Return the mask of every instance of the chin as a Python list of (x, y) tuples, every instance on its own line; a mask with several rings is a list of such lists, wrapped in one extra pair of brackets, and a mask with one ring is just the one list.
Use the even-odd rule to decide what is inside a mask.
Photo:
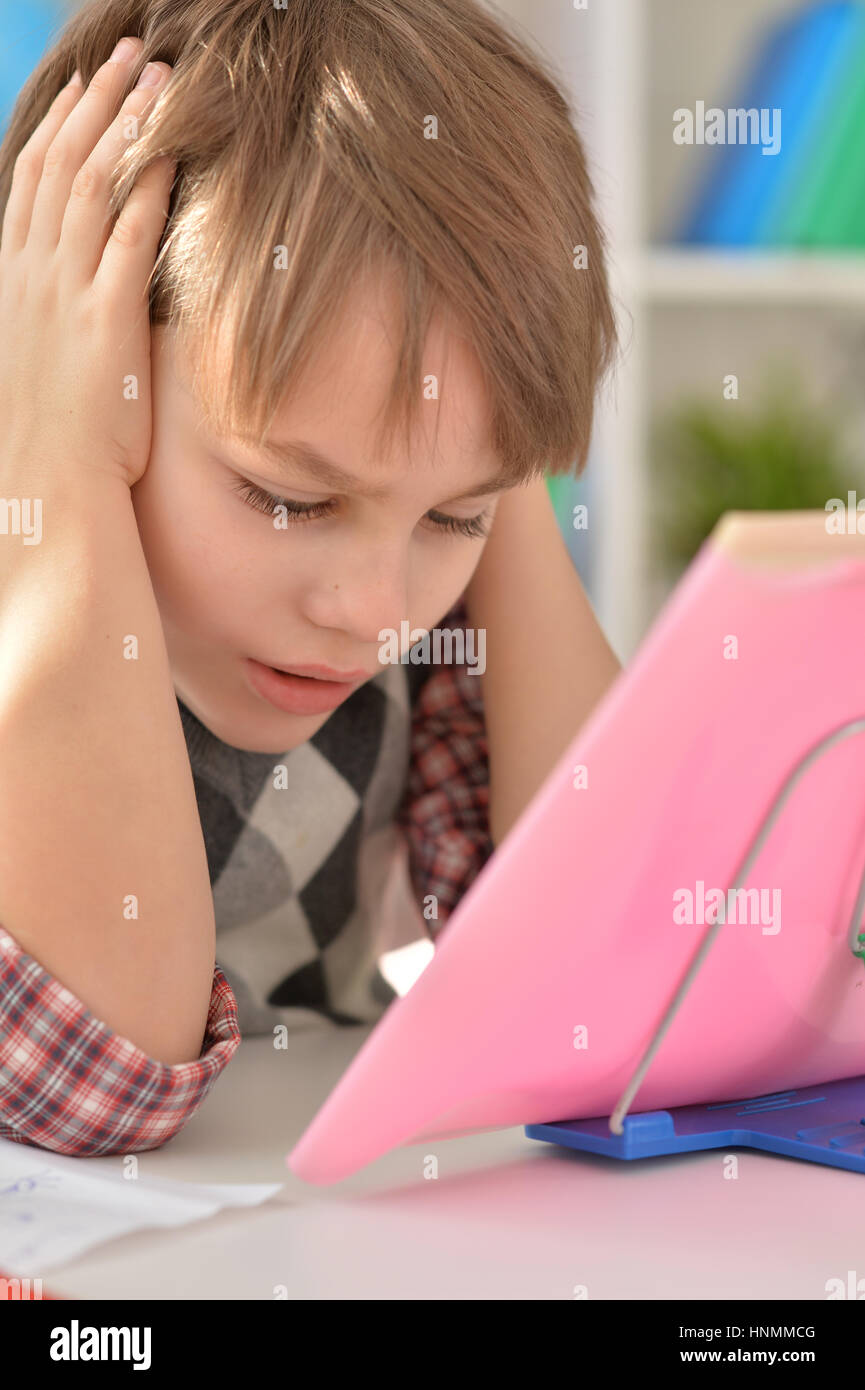
[(271, 709), (262, 702), (260, 713), (252, 709), (247, 713), (232, 715), (219, 711), (208, 701), (200, 702), (179, 687), (175, 681), (175, 693), (213, 736), (228, 746), (244, 752), (267, 754), (283, 754), (308, 741), (331, 715), (299, 716), (287, 714)]

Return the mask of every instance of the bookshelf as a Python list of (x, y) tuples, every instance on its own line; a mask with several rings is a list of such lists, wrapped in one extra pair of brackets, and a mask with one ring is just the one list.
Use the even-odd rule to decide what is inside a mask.
[[(651, 428), (659, 413), (686, 394), (721, 399), (721, 379), (726, 370), (739, 375), (743, 401), (754, 394), (768, 364), (787, 360), (803, 373), (816, 402), (830, 406), (865, 367), (865, 254), (681, 247), (671, 243), (671, 233), (713, 150), (674, 144), (673, 111), (702, 101), (726, 108), (766, 28), (802, 8), (801, 0), (663, 0), (588, 0), (586, 9), (576, 9), (572, 0), (508, 0), (502, 7), (550, 56), (572, 97), (575, 119), (588, 147), (601, 215), (609, 236), (611, 284), (618, 307), (622, 352), (615, 376), (601, 397), (586, 485), (592, 528), (589, 591), (609, 638), (623, 661), (630, 659), (669, 593), (669, 583), (656, 571), (651, 520), (654, 483), (651, 466)], [(865, 412), (853, 402), (845, 412), (845, 424), (860, 455), (865, 458)]]

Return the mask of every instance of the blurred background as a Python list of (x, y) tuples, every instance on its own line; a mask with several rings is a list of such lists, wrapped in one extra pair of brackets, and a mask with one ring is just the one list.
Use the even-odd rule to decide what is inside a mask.
[[(624, 351), (603, 394), (588, 469), (581, 480), (551, 479), (549, 485), (563, 533), (610, 639), (623, 661), (630, 658), (690, 559), (725, 509), (820, 507), (865, 483), (865, 0), (557, 0), (499, 0), (497, 8), (548, 56), (572, 100), (575, 121), (586, 142), (610, 247), (610, 267)], [(18, 89), (75, 5), (42, 0), (0, 0), (0, 121), (4, 126)], [(677, 111), (697, 112), (701, 109), (780, 111), (780, 150), (764, 155), (761, 143), (676, 143)], [(587, 525), (574, 529), (574, 507), (585, 506)]]
[[(865, 6), (860, 0), (586, 0), (506, 0), (503, 8), (548, 53), (572, 96), (575, 120), (589, 148), (602, 215), (609, 232), (612, 275), (624, 348), (614, 382), (604, 395), (588, 470), (579, 484), (553, 484), (560, 520), (566, 531), (575, 497), (588, 505), (589, 532), (571, 535), (571, 547), (606, 630), (621, 658), (630, 658), (688, 562), (725, 509), (824, 507), (827, 499), (865, 491)], [(703, 108), (780, 110), (780, 152), (765, 156), (759, 144), (675, 143), (675, 111)]]

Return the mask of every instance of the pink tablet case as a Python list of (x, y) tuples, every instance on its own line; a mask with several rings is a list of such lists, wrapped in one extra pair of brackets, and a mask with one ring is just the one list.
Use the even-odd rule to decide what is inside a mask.
[[(699, 916), (700, 887), (726, 890), (785, 780), (811, 747), (846, 722), (865, 714), (865, 562), (848, 559), (792, 572), (744, 568), (709, 542), (705, 544), (633, 661), (583, 728), (464, 898), (441, 935), (434, 958), (408, 994), (391, 1006), (286, 1160), (295, 1175), (314, 1183), (337, 1182), (393, 1147), (483, 1129), (611, 1114), (712, 921), (682, 923), (682, 890), (690, 890)], [(865, 1073), (865, 970), (846, 942), (865, 856), (865, 734), (840, 741), (809, 768), (793, 791), (744, 886), (764, 891), (761, 921), (725, 921), (638, 1092), (630, 1112), (729, 1100)], [(780, 890), (780, 930), (770, 930), (774, 889)], [(574, 787), (576, 767), (584, 767), (587, 786)]]

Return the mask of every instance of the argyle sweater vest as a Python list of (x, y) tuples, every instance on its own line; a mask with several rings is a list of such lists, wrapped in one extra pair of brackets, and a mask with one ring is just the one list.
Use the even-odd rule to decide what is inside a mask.
[(280, 755), (239, 750), (217, 739), (178, 698), (207, 855), (216, 920), (216, 961), (234, 991), (242, 1034), (270, 1033), (279, 1024), (293, 1029), (324, 1017), (339, 1025), (376, 1021), (396, 995), (378, 967), (378, 957), (387, 946), (377, 929), (385, 880), (392, 866), (400, 832), (395, 822), (409, 770), (412, 705), (429, 671), (423, 668), (390, 664), (345, 701), (310, 740)]

